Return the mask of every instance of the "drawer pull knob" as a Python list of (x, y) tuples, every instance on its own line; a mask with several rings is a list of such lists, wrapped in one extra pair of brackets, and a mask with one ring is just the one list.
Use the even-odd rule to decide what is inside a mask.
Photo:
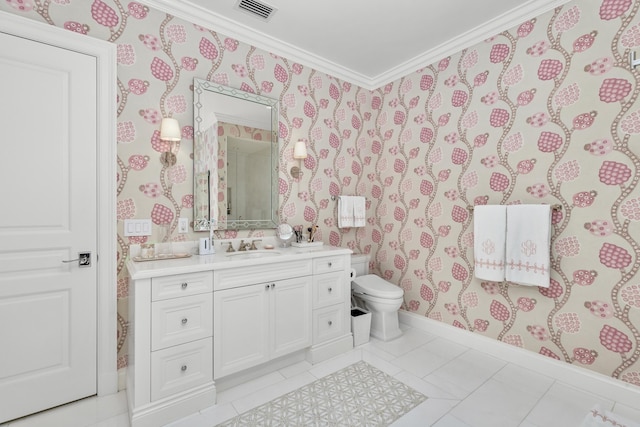
[(274, 288), (275, 286), (275, 285), (273, 282), (271, 285), (272, 290)]
[(332, 287), (329, 287), (328, 290), (328, 292), (332, 292)]
[(328, 322), (329, 327), (330, 326), (332, 326), (332, 322), (330, 319)]
[(332, 267), (332, 263), (330, 261), (328, 264), (328, 267)]
[(187, 370), (187, 365), (182, 365), (181, 367), (181, 371), (183, 372)]
[(183, 282), (181, 285), (181, 287), (183, 290), (187, 288), (188, 287), (188, 283), (187, 282)]
[(266, 284), (265, 287), (266, 290), (269, 290), (270, 286), (269, 284)]
[(184, 325), (186, 325), (188, 321), (189, 320), (185, 317), (186, 318), (182, 318), (181, 323)]

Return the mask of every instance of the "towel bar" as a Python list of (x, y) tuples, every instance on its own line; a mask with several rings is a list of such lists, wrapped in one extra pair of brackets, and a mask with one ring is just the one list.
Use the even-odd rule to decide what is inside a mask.
[[(562, 205), (558, 204), (555, 204), (551, 205), (551, 207), (554, 211), (558, 211), (562, 210)], [(469, 211), (473, 211), (475, 206), (469, 205), (471, 206), (467, 206), (467, 208)]]
[[(332, 201), (336, 201), (337, 200), (337, 196), (333, 195), (330, 196), (330, 197)], [(367, 199), (365, 198), (365, 200), (369, 200)]]

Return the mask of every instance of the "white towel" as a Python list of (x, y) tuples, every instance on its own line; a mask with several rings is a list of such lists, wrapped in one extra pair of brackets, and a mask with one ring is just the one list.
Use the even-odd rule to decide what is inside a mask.
[(502, 205), (480, 205), (474, 207), (474, 274), (479, 279), (500, 282), (505, 280), (505, 267), (504, 263), (505, 257), (506, 217), (506, 206)]
[(365, 197), (361, 196), (353, 196), (354, 216), (354, 227), (364, 227), (366, 224), (366, 201)]
[(550, 246), (551, 224), (551, 205), (509, 205), (507, 209), (506, 267), (506, 280), (519, 284), (532, 286), (549, 287), (550, 281)]
[(349, 196), (339, 196), (338, 203), (338, 227), (343, 228), (354, 227), (354, 202), (353, 197)]

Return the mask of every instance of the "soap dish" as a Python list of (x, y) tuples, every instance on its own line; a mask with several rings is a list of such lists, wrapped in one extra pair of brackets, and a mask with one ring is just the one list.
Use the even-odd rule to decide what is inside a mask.
[(323, 246), (323, 242), (317, 241), (313, 241), (315, 242), (292, 242), (290, 246), (302, 248), (309, 247), (316, 247)]

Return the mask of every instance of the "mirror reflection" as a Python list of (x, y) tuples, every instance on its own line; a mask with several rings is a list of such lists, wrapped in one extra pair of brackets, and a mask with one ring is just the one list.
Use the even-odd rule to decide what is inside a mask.
[(215, 229), (238, 229), (275, 228), (277, 221), (278, 198), (277, 185), (278, 153), (277, 128), (278, 114), (276, 100), (203, 80), (194, 78), (194, 230), (199, 231), (208, 230), (212, 222)]

